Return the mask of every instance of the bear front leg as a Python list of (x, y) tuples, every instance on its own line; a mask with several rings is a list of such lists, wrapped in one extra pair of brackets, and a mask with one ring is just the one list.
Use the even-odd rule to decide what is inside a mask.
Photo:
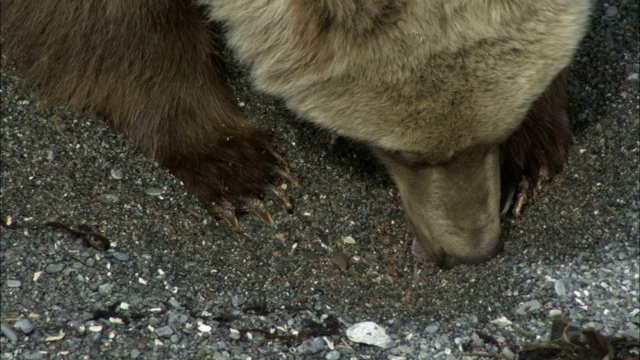
[(545, 91), (533, 104), (522, 124), (505, 142), (500, 145), (501, 159), (501, 186), (502, 190), (501, 207), (503, 215), (511, 209), (516, 216), (520, 216), (523, 207), (529, 197), (535, 196), (536, 192), (544, 181), (550, 179), (562, 171), (567, 158), (568, 150), (572, 142), (572, 134), (567, 114), (566, 75), (566, 69), (557, 75)]
[(201, 12), (190, 0), (131, 1), (127, 0), (42, 0), (36, 1), (2, 0), (2, 31), (4, 50), (14, 61), (27, 84), (37, 86), (44, 98), (53, 104), (66, 103), (77, 109), (91, 110), (105, 117), (115, 129), (125, 133), (138, 144), (145, 153), (155, 159), (183, 182), (188, 192), (213, 205), (219, 215), (233, 226), (237, 226), (235, 209), (247, 209), (272, 224), (271, 215), (260, 198), (269, 197), (290, 211), (291, 204), (285, 194), (271, 184), (283, 177), (294, 183), (284, 162), (271, 146), (271, 139), (249, 122), (239, 109), (222, 77), (220, 60), (215, 36)]

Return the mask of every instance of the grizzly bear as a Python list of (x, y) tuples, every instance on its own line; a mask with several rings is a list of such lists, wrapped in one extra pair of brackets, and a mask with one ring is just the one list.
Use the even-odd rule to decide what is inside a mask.
[(291, 210), (289, 198), (273, 184), (280, 178), (295, 182), (268, 136), (246, 119), (225, 82), (221, 57), (221, 46), (228, 46), (239, 62), (249, 69), (256, 89), (282, 98), (293, 112), (322, 127), (366, 144), (386, 166), (399, 189), (403, 205), (417, 238), (413, 249), (445, 267), (488, 260), (501, 250), (500, 213), (510, 203), (522, 177), (534, 182), (543, 168), (553, 175), (562, 169), (571, 137), (565, 106), (564, 73), (585, 31), (590, 11), (590, 0), (264, 0), (1, 0), (3, 52), (12, 60), (25, 83), (36, 88), (48, 104), (64, 104), (104, 116), (116, 130), (126, 133), (141, 149), (181, 180), (188, 191), (216, 208), (223, 219), (237, 227), (236, 209), (247, 206), (269, 224), (272, 218), (262, 201), (270, 198)]

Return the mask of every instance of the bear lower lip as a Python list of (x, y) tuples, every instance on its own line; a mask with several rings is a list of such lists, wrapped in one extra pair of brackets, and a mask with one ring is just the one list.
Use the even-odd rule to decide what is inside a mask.
[(420, 244), (416, 238), (414, 238), (413, 242), (411, 247), (412, 253), (417, 260), (422, 260), (426, 259), (427, 255), (425, 251)]

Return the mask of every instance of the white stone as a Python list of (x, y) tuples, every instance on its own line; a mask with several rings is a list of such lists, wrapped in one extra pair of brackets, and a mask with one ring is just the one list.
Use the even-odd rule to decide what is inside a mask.
[(102, 331), (103, 327), (100, 325), (92, 325), (88, 327), (88, 330), (92, 332), (98, 332)]
[(352, 244), (350, 245), (356, 244), (356, 240), (351, 236), (345, 236), (347, 237), (343, 237), (342, 239), (345, 244)]
[(385, 329), (379, 325), (373, 322), (365, 321), (353, 325), (346, 330), (346, 335), (350, 340), (358, 343), (362, 343), (375, 346), (382, 348), (387, 348), (392, 344), (392, 339), (387, 334)]
[(502, 327), (510, 326), (512, 323), (511, 321), (506, 318), (507, 317), (502, 316), (502, 317), (492, 320), (491, 323), (499, 326)]

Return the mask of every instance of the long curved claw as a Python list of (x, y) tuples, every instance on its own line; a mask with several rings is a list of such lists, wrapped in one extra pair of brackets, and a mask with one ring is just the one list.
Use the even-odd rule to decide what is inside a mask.
[(266, 189), (266, 196), (271, 199), (278, 203), (286, 212), (291, 213), (293, 207), (290, 200), (286, 194), (281, 189), (271, 186)]
[(276, 168), (275, 171), (278, 175), (280, 177), (288, 182), (291, 186), (296, 188), (300, 187), (300, 185), (298, 181), (291, 175), (288, 169), (289, 168), (282, 169), (284, 168)]
[(528, 199), (528, 197), (526, 193), (519, 193), (516, 197), (516, 201), (514, 202), (513, 209), (513, 215), (517, 218), (521, 216), (523, 211), (524, 206), (526, 203)]
[(270, 155), (278, 161), (279, 167), (281, 167), (287, 170), (288, 172), (288, 163), (282, 155), (277, 151), (276, 151), (274, 147), (270, 147), (268, 150)]
[(277, 173), (278, 176), (288, 182), (291, 186), (296, 187), (300, 187), (299, 182), (291, 175), (289, 167), (287, 161), (276, 151), (272, 148), (270, 148), (270, 153), (277, 161), (279, 166), (275, 166), (273, 170)]
[[(538, 193), (541, 192), (546, 183), (553, 179), (549, 174), (548, 169), (544, 166), (539, 169), (538, 176), (532, 179), (528, 177), (523, 177), (519, 183), (518, 188), (515, 192), (511, 206), (513, 215), (516, 217), (520, 217), (526, 204), (537, 197)], [(505, 212), (509, 209), (505, 207)]]
[(504, 199), (502, 199), (503, 203), (501, 203), (501, 217), (507, 215), (512, 208), (514, 203), (514, 199), (516, 194), (516, 189), (515, 187), (511, 187), (508, 191), (508, 193)]
[(268, 225), (272, 226), (274, 225), (272, 217), (269, 211), (264, 203), (260, 200), (255, 199), (251, 201), (248, 205), (248, 211), (256, 216)]
[(221, 217), (226, 223), (232, 227), (232, 228), (237, 229), (239, 225), (237, 217), (235, 211), (233, 207), (223, 207), (219, 213)]

